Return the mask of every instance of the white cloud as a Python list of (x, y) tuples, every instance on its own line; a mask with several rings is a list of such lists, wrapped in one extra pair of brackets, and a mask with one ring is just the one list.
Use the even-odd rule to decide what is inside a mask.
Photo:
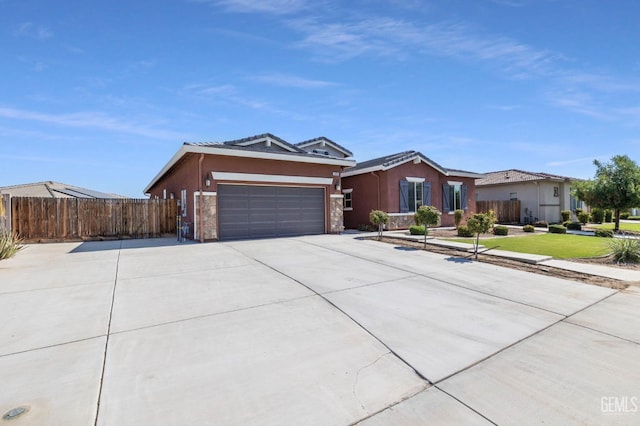
[(308, 89), (323, 88), (337, 86), (338, 84), (333, 82), (321, 80), (309, 79), (293, 75), (274, 73), (267, 73), (250, 77), (250, 79), (256, 81), (278, 86)]
[(304, 0), (192, 0), (190, 1), (201, 3), (210, 3), (222, 7), (228, 11), (232, 12), (247, 13), (265, 13), (279, 15), (291, 14), (304, 8), (306, 5)]
[(49, 38), (53, 37), (53, 32), (47, 27), (40, 25), (35, 24), (31, 22), (25, 22), (16, 27), (12, 33), (16, 37), (25, 37), (32, 38), (38, 40), (45, 40)]
[(146, 126), (126, 121), (120, 118), (110, 116), (106, 114), (98, 112), (82, 112), (66, 114), (49, 114), (4, 107), (0, 107), (0, 117), (12, 119), (32, 121), (61, 126), (79, 128), (98, 128), (104, 130), (160, 139), (177, 140), (184, 139), (185, 134), (162, 130), (155, 126), (150, 125)]

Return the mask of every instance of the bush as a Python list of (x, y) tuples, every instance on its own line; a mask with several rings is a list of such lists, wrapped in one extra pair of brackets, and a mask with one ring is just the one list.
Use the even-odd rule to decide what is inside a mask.
[(525, 232), (535, 232), (535, 227), (532, 225), (526, 224), (528, 225), (524, 225), (523, 230)]
[(583, 212), (583, 209), (581, 208), (576, 208), (575, 211), (577, 217), (579, 214)]
[(614, 234), (614, 231), (609, 229), (596, 229), (595, 234), (596, 237), (607, 238), (613, 238)]
[(608, 209), (604, 211), (604, 221), (611, 224), (613, 216), (613, 212), (610, 210)]
[(629, 219), (630, 215), (630, 213), (628, 212), (621, 212), (620, 215), (620, 219)]
[(384, 225), (389, 222), (389, 216), (386, 212), (378, 210), (372, 210), (369, 215), (369, 217), (371, 224), (376, 225), (378, 229), (378, 239), (381, 239)]
[(602, 223), (604, 219), (605, 213), (604, 209), (598, 208), (594, 208), (591, 212), (591, 218), (593, 223)]
[(411, 235), (425, 235), (425, 231), (426, 232), (428, 233), (427, 228), (423, 225), (413, 225), (409, 227), (409, 231)]
[(628, 220), (634, 220), (638, 221), (640, 220), (640, 216), (629, 216)]
[(534, 227), (543, 228), (548, 228), (548, 222), (544, 221), (538, 221), (533, 224)]
[(464, 225), (460, 225), (457, 230), (457, 235), (460, 237), (472, 237), (475, 235), (474, 234), (468, 227)]
[(550, 233), (566, 234), (567, 229), (565, 226), (555, 224), (557, 225), (550, 225), (549, 228), (548, 227)]
[(589, 217), (590, 217), (589, 213), (585, 212), (582, 212), (578, 214), (578, 220), (581, 224), (585, 224), (589, 222)]
[(563, 225), (569, 230), (575, 230), (579, 231), (583, 228), (582, 227), (581, 223), (577, 222), (571, 222), (567, 225)]
[(457, 230), (461, 222), (464, 215), (464, 210), (460, 209), (458, 209), (454, 211), (454, 224)]
[(619, 263), (638, 263), (640, 260), (640, 240), (628, 238), (614, 238), (609, 243), (609, 247), (612, 251), (613, 258)]
[(562, 220), (563, 222), (570, 221), (571, 217), (571, 211), (569, 210), (562, 210), (561, 213)]
[(22, 241), (16, 234), (11, 232), (7, 230), (3, 227), (0, 227), (0, 260), (9, 258), (13, 257), (16, 253), (22, 249)]
[(494, 235), (504, 236), (508, 235), (509, 228), (505, 226), (502, 226), (498, 225), (493, 228), (494, 232)]

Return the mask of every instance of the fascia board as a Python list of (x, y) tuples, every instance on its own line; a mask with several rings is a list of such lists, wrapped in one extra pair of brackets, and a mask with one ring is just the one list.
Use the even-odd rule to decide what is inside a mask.
[(257, 151), (247, 151), (228, 149), (218, 147), (191, 145), (183, 145), (178, 151), (153, 179), (149, 185), (144, 189), (144, 193), (148, 194), (152, 186), (163, 176), (187, 153), (199, 153), (213, 155), (227, 156), (249, 158), (264, 159), (294, 162), (333, 165), (347, 167), (353, 166), (356, 164), (355, 160), (351, 160), (322, 157), (309, 157)]

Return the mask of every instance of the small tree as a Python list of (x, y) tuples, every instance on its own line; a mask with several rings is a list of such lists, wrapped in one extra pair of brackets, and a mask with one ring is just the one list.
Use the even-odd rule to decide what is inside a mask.
[(487, 233), (495, 223), (496, 219), (493, 210), (488, 213), (476, 213), (469, 217), (467, 221), (467, 225), (468, 229), (476, 235), (476, 241), (474, 245), (474, 256), (477, 261), (478, 257), (478, 250), (480, 234)]
[(574, 196), (592, 207), (610, 209), (614, 210), (615, 232), (619, 231), (619, 223), (621, 211), (640, 205), (640, 167), (626, 155), (613, 156), (610, 163), (601, 163), (597, 160), (593, 161), (597, 169), (595, 179), (574, 183)]
[(378, 210), (372, 210), (369, 216), (370, 222), (378, 227), (378, 239), (380, 240), (382, 237), (382, 233), (384, 225), (388, 224), (389, 220), (389, 216), (386, 212)]
[(454, 224), (456, 229), (458, 228), (461, 222), (464, 215), (464, 210), (460, 209), (458, 209), (454, 211)]
[(425, 225), (424, 242), (424, 246), (426, 249), (426, 239), (428, 232), (429, 227), (438, 225), (440, 221), (441, 213), (436, 207), (432, 206), (420, 206), (417, 210), (414, 216), (414, 219), (417, 225)]
[(564, 222), (569, 221), (571, 218), (571, 213), (573, 213), (569, 210), (563, 210), (561, 211), (562, 221)]

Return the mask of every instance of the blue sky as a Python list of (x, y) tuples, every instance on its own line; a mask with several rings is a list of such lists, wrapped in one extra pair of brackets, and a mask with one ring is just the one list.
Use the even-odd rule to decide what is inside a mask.
[(269, 132), (293, 143), (323, 135), (352, 150), (359, 161), (405, 150), (417, 150), (446, 167), (482, 172), (516, 168), (590, 179), (594, 174), (593, 159), (606, 160), (620, 153), (640, 161), (640, 2), (633, 0), (313, 0), (161, 0), (153, 1), (91, 0), (0, 0), (0, 186), (46, 180), (53, 180), (136, 197), (185, 141), (223, 141)]

